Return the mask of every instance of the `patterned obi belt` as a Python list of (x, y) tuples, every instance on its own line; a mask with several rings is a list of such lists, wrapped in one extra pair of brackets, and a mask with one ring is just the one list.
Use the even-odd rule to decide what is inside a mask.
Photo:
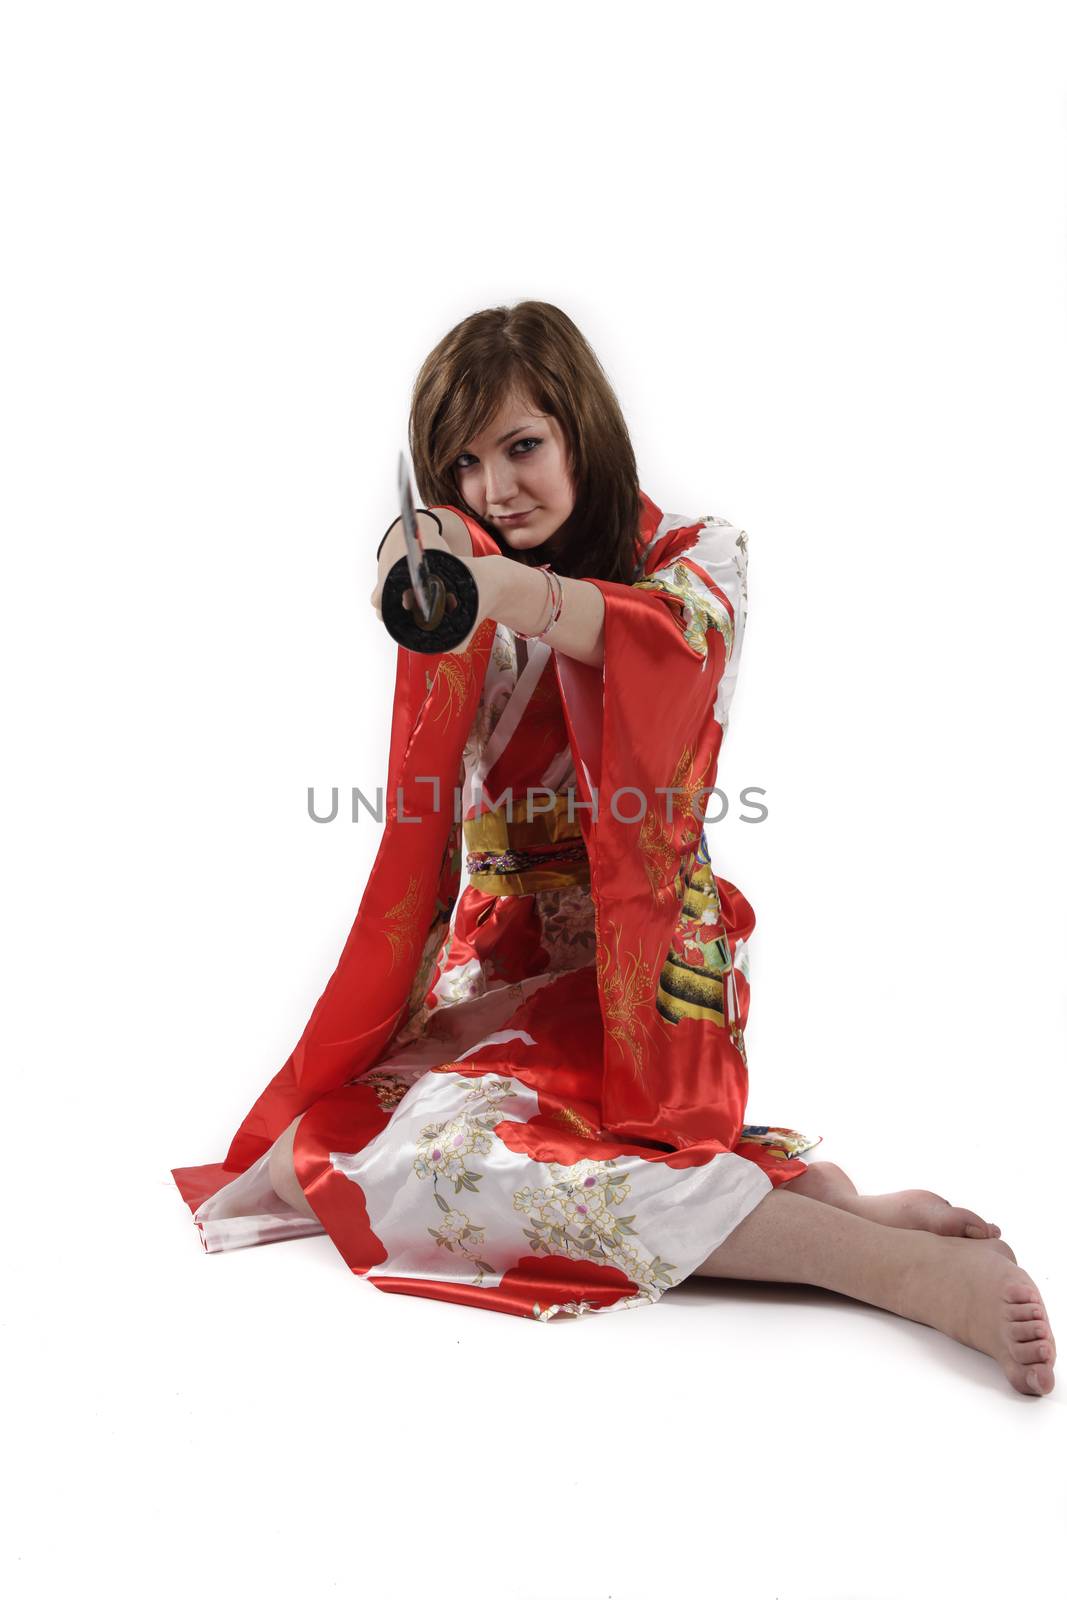
[(589, 863), (577, 810), (572, 821), (567, 816), (568, 794), (557, 794), (553, 809), (536, 809), (546, 804), (546, 794), (535, 792), (532, 798), (535, 814), (527, 818), (527, 797), (513, 799), (509, 823), (506, 804), (463, 822), (467, 866), (471, 885), (485, 894), (513, 896), (590, 883)]

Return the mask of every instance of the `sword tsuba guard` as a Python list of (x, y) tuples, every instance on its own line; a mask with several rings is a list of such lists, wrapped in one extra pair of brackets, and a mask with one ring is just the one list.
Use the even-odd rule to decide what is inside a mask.
[(424, 620), (414, 602), (410, 609), (403, 606), (404, 593), (411, 590), (411, 576), (406, 558), (399, 560), (388, 573), (382, 588), (381, 608), (382, 620), (391, 637), (407, 649), (422, 653), (441, 653), (453, 649), (471, 632), (477, 617), (479, 598), (476, 580), (468, 567), (451, 553), (434, 548), (424, 552), (423, 559), (429, 574), (428, 593), (431, 614)]

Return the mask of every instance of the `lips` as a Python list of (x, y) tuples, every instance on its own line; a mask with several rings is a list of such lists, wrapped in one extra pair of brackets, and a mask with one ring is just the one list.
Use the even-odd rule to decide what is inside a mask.
[(501, 516), (497, 519), (499, 522), (511, 524), (521, 521), (533, 514), (536, 508), (531, 508), (530, 510), (520, 513)]

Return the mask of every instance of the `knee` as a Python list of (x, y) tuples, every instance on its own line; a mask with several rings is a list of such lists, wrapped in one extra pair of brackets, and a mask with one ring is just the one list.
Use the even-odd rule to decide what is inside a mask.
[(821, 1160), (809, 1164), (808, 1171), (819, 1173), (823, 1177), (838, 1182), (842, 1180), (848, 1181), (847, 1176), (841, 1166), (829, 1161)]
[(853, 1191), (853, 1186), (846, 1173), (837, 1164), (827, 1161), (817, 1161), (807, 1164), (806, 1170), (797, 1181), (802, 1185), (802, 1192), (816, 1198), (828, 1198)]

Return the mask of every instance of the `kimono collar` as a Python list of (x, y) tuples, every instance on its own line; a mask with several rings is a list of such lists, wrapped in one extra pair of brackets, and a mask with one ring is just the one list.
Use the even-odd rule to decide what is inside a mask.
[(640, 511), (638, 532), (635, 548), (639, 563), (643, 564), (645, 553), (663, 518), (662, 510), (639, 488)]

